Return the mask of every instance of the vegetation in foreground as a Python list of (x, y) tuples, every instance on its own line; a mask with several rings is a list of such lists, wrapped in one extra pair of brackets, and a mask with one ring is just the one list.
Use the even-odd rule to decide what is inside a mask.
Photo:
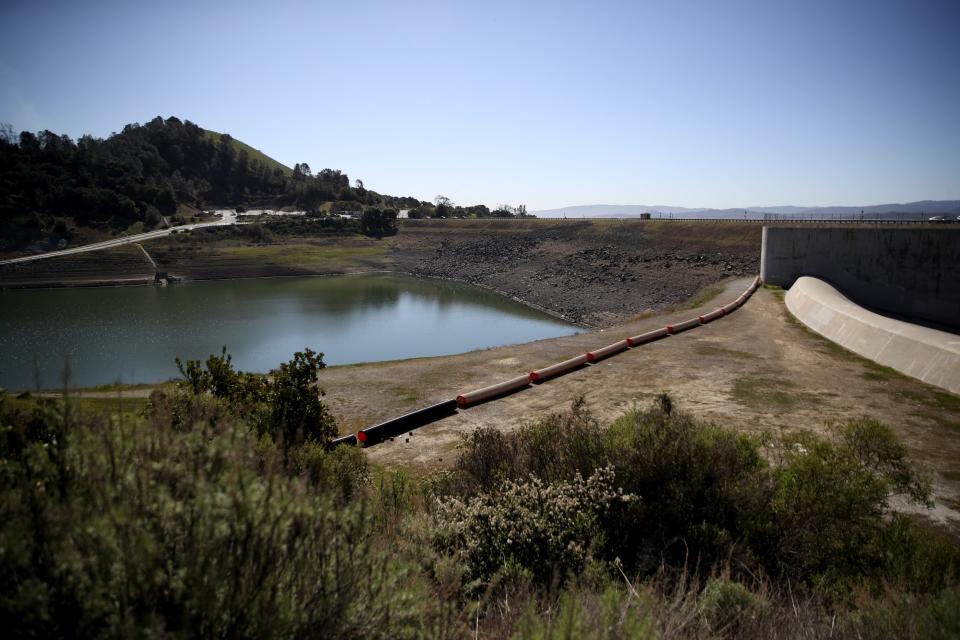
[(143, 415), (81, 416), (69, 400), (29, 404), (0, 394), (0, 622), (16, 637), (101, 636), (488, 638), (956, 637), (960, 632), (960, 550), (955, 543), (888, 507), (892, 494), (923, 504), (929, 502), (930, 486), (887, 426), (866, 418), (843, 425), (829, 441), (811, 436), (755, 438), (684, 415), (665, 394), (651, 407), (632, 409), (608, 426), (597, 423), (580, 400), (568, 410), (509, 434), (485, 427), (465, 436), (454, 468), (423, 477), (371, 468), (361, 450), (349, 447), (325, 448), (335, 426), (316, 389), (323, 356), (305, 350), (266, 378), (235, 371), (227, 354), (181, 364), (183, 379), (172, 392), (156, 392)]

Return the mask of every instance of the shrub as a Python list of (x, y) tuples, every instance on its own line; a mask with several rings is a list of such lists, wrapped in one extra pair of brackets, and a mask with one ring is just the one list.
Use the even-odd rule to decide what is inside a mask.
[(51, 425), (61, 451), (40, 440), (29, 442), (0, 468), (0, 519), (0, 621), (14, 637), (188, 635), (211, 637), (286, 637), (322, 634), (328, 637), (403, 637), (413, 634), (419, 588), (402, 562), (374, 542), (372, 514), (363, 500), (340, 506), (330, 496), (305, 491), (301, 480), (257, 469), (255, 435), (230, 424), (179, 432), (136, 421), (71, 425), (62, 420)]
[(608, 467), (598, 471), (585, 480), (577, 474), (572, 481), (559, 481), (549, 484), (533, 476), (524, 482), (508, 481), (498, 493), (483, 493), (465, 501), (454, 498), (445, 503), (436, 503), (438, 528), (434, 542), (440, 549), (462, 554), (470, 570), (470, 577), (488, 581), (503, 567), (513, 563), (527, 571), (541, 584), (548, 584), (555, 578), (565, 579), (567, 575), (579, 573), (592, 558), (591, 554), (601, 532), (600, 521), (606, 518), (614, 504), (634, 500), (614, 488), (614, 471)]
[(360, 220), (360, 232), (365, 235), (379, 238), (388, 235), (395, 235), (397, 231), (396, 221), (397, 217), (397, 211), (393, 209), (385, 209), (371, 208), (363, 211)]
[(176, 361), (182, 377), (175, 396), (171, 399), (162, 394), (151, 398), (150, 413), (169, 412), (171, 421), (177, 428), (191, 428), (190, 420), (207, 397), (221, 401), (220, 408), (225, 411), (229, 410), (252, 426), (259, 436), (268, 436), (283, 447), (285, 464), (291, 448), (309, 442), (325, 444), (337, 434), (336, 422), (321, 400), (323, 391), (316, 386), (319, 371), (325, 367), (322, 353), (316, 353), (309, 349), (295, 353), (293, 358), (265, 377), (235, 370), (225, 347), (220, 356), (211, 355), (203, 365), (197, 360)]
[[(81, 419), (70, 403), (0, 394), (0, 624), (11, 636), (428, 637), (613, 638), (640, 637), (957, 637), (960, 627), (957, 575), (960, 551), (954, 541), (891, 511), (887, 498), (895, 493), (926, 503), (929, 482), (916, 470), (889, 429), (872, 421), (856, 421), (838, 428), (832, 441), (809, 436), (766, 442), (694, 420), (660, 397), (648, 410), (632, 410), (604, 430), (579, 401), (570, 410), (508, 434), (483, 429), (465, 439), (457, 469), (432, 477), (425, 486), (408, 471), (371, 470), (361, 449), (344, 447), (327, 452), (321, 439), (308, 438), (283, 453), (267, 428), (276, 396), (273, 381), (236, 371), (225, 353), (205, 364), (187, 362), (178, 392), (153, 396), (148, 418)], [(308, 354), (284, 384), (295, 390), (312, 389), (319, 357)]]
[(841, 618), (839, 626), (845, 636), (858, 639), (919, 638), (934, 640), (952, 640), (960, 637), (960, 589), (956, 585), (929, 596), (917, 596), (913, 594), (893, 591), (878, 599), (863, 599), (858, 607)]
[(868, 418), (852, 419), (840, 429), (840, 440), (843, 448), (865, 468), (871, 471), (886, 484), (888, 493), (895, 493), (903, 495), (916, 502), (929, 507), (933, 506), (930, 499), (931, 483), (927, 475), (918, 471), (908, 458), (906, 448), (898, 439), (890, 428), (874, 419)]
[(702, 563), (706, 568), (737, 551), (749, 555), (741, 543), (742, 534), (764, 518), (763, 511), (771, 491), (770, 477), (757, 440), (746, 435), (697, 421), (675, 408), (669, 398), (660, 397), (653, 408), (645, 410), (633, 409), (614, 421), (605, 435), (607, 452), (615, 467), (624, 491), (640, 496), (642, 509), (636, 523), (625, 523), (615, 539), (617, 543), (612, 552), (625, 560), (633, 560), (649, 570), (655, 569), (663, 559), (675, 565)]
[(708, 627), (714, 632), (735, 633), (741, 625), (756, 617), (764, 605), (763, 601), (743, 585), (737, 582), (722, 578), (713, 578), (708, 581), (703, 590), (700, 605), (701, 613)]
[(960, 547), (944, 533), (938, 532), (908, 516), (895, 513), (873, 542), (869, 554), (879, 559), (881, 569), (878, 584), (874, 591), (879, 593), (890, 587), (913, 593), (936, 593), (956, 583), (960, 573)]
[(332, 496), (340, 503), (346, 503), (361, 495), (363, 490), (370, 482), (370, 470), (366, 457), (359, 447), (341, 446), (330, 450), (316, 441), (310, 441), (295, 450), (292, 456), (294, 473), (306, 478), (310, 486), (319, 492)]
[(773, 570), (804, 579), (825, 579), (832, 581), (873, 571), (883, 563), (880, 539), (889, 526), (886, 521), (890, 511), (889, 496), (898, 494), (925, 505), (929, 503), (929, 482), (907, 459), (905, 450), (888, 427), (872, 420), (856, 420), (842, 426), (836, 444), (809, 436), (783, 444), (781, 464), (774, 469), (775, 491), (771, 499), (768, 526), (754, 529), (756, 545), (767, 546), (767, 564)]
[[(464, 496), (475, 492), (495, 494), (503, 482), (518, 484), (533, 476), (546, 485), (572, 481), (579, 473), (586, 477), (606, 465), (613, 465), (618, 489), (641, 500), (620, 506), (616, 517), (602, 520), (604, 547), (598, 551), (606, 559), (620, 558), (633, 570), (652, 573), (664, 562), (675, 567), (689, 566), (700, 572), (731, 561), (738, 570), (757, 570), (810, 583), (842, 585), (855, 576), (880, 575), (894, 570), (893, 551), (904, 553), (903, 537), (924, 536), (920, 531), (892, 535), (888, 497), (897, 493), (926, 505), (929, 498), (929, 481), (908, 461), (905, 450), (887, 426), (871, 420), (855, 420), (837, 430), (834, 442), (811, 436), (773, 441), (696, 420), (676, 408), (668, 395), (660, 394), (651, 408), (630, 410), (603, 430), (580, 400), (569, 410), (508, 434), (481, 428), (463, 439), (454, 474), (438, 485), (438, 492)], [(911, 575), (905, 564), (895, 570), (912, 584), (942, 585), (953, 570), (944, 565), (945, 550), (935, 545), (913, 545), (917, 569)]]
[(456, 466), (462, 477), (461, 491), (492, 490), (507, 480), (519, 480), (532, 475), (544, 481), (571, 480), (577, 473), (587, 477), (608, 463), (603, 440), (603, 430), (586, 407), (583, 397), (575, 398), (569, 411), (552, 414), (540, 421), (524, 425), (515, 433), (505, 434), (493, 428), (480, 428), (465, 436), (459, 451)]
[(579, 639), (590, 640), (628, 640), (638, 638), (656, 637), (655, 622), (650, 612), (650, 603), (626, 593), (620, 588), (609, 586), (598, 592), (582, 589), (571, 589), (562, 591), (556, 603), (549, 611), (538, 611), (533, 602), (529, 604), (512, 637), (519, 640)]

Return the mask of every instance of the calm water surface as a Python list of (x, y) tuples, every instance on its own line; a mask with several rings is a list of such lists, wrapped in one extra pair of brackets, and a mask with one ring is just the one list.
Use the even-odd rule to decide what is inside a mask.
[(69, 359), (71, 386), (157, 382), (177, 376), (174, 357), (202, 359), (226, 346), (239, 370), (266, 372), (306, 347), (324, 353), (328, 365), (448, 354), (575, 333), (578, 328), (491, 292), (467, 285), (386, 274), (355, 276), (261, 279), (186, 283), (169, 287), (131, 287), (14, 291), (0, 291), (0, 386), (13, 390), (58, 387), (65, 362)]

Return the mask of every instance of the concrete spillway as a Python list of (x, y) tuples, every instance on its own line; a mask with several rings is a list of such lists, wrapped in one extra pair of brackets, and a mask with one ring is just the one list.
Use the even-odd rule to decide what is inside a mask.
[(808, 228), (764, 227), (762, 240), (761, 275), (763, 282), (789, 289), (799, 276), (812, 276), (827, 281), (861, 304), (881, 312), (928, 322), (960, 331), (960, 229), (950, 225), (937, 227), (910, 229), (864, 226), (838, 228)]
[(857, 354), (933, 385), (960, 394), (960, 336), (882, 316), (867, 310), (851, 301), (831, 285), (813, 277), (799, 277), (785, 296), (786, 306), (797, 319), (816, 332)]

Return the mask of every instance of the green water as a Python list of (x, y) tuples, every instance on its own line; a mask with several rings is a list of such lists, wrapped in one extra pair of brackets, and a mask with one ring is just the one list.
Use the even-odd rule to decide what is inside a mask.
[(469, 285), (386, 274), (358, 276), (260, 279), (185, 283), (168, 287), (126, 287), (83, 289), (0, 291), (0, 386), (12, 390), (59, 387), (65, 363), (69, 362), (70, 386), (81, 387), (116, 383), (151, 383), (177, 376), (174, 357), (201, 359), (226, 346), (240, 370), (267, 372), (306, 347), (324, 353), (327, 365), (449, 354), (575, 333), (577, 328), (496, 294)]

